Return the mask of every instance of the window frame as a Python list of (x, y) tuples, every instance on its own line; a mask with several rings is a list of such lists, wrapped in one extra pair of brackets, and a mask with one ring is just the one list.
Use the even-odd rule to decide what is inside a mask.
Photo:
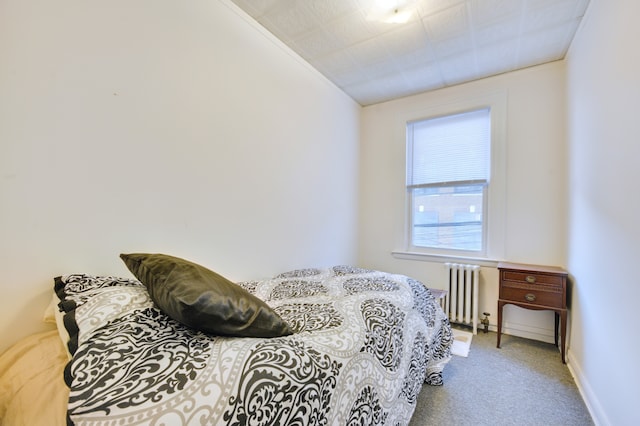
[[(488, 189), (491, 179), (491, 153), (492, 149), (491, 138), (491, 130), (492, 114), (491, 107), (484, 107), (453, 112), (448, 114), (427, 117), (417, 120), (407, 121), (406, 126), (406, 171), (407, 175), (406, 194), (408, 203), (407, 210), (409, 214), (408, 218), (406, 238), (408, 242), (409, 250), (457, 256), (477, 256), (486, 257), (487, 225)], [(489, 122), (489, 143), (488, 150), (489, 166), (488, 175), (483, 179), (472, 180), (442, 181), (423, 184), (414, 184), (412, 176), (414, 172), (416, 147), (415, 132), (415, 125), (433, 120), (457, 116), (487, 110)], [(415, 233), (415, 191), (424, 188), (457, 188), (482, 184), (482, 206), (481, 245), (479, 250), (467, 250), (463, 249), (416, 245), (413, 237)]]
[(506, 129), (507, 107), (507, 90), (502, 90), (464, 99), (455, 99), (399, 117), (398, 127), (402, 126), (405, 155), (405, 160), (409, 161), (407, 138), (408, 123), (472, 111), (488, 107), (490, 111), (490, 167), (489, 176), (490, 182), (486, 187), (486, 192), (483, 197), (483, 251), (475, 251), (435, 249), (411, 245), (413, 198), (407, 186), (406, 177), (408, 163), (405, 161), (403, 184), (405, 213), (402, 228), (404, 244), (402, 249), (392, 250), (392, 256), (402, 259), (436, 261), (475, 261), (481, 264), (491, 265), (504, 258), (505, 244), (506, 214)]

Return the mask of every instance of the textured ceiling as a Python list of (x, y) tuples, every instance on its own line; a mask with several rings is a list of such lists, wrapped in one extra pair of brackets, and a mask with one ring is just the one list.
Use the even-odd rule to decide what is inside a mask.
[[(368, 105), (552, 61), (564, 58), (590, 0), (231, 0), (238, 6), (302, 57), (361, 105)], [(388, 23), (383, 21), (404, 19), (406, 23)]]

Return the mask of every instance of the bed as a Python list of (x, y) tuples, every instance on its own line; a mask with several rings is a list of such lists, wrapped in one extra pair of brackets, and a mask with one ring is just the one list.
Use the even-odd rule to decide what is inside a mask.
[[(33, 335), (6, 351), (0, 359), (0, 415), (5, 424), (150, 425), (408, 425), (423, 384), (442, 385), (442, 371), (451, 356), (452, 335), (448, 319), (427, 288), (421, 282), (405, 276), (347, 266), (299, 269), (282, 273), (270, 279), (232, 283), (202, 266), (164, 254), (121, 255), (136, 278), (74, 274), (54, 278), (54, 286), (60, 309), (56, 309), (59, 330)], [(183, 283), (211, 279), (229, 286), (206, 296), (186, 294)], [(201, 326), (206, 321), (213, 329)]]

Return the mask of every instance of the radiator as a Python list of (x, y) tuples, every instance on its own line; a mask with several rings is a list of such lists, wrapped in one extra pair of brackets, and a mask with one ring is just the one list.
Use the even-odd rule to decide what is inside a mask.
[(477, 334), (478, 316), (478, 295), (480, 266), (478, 265), (451, 263), (445, 263), (445, 267), (447, 271), (448, 283), (448, 291), (444, 298), (440, 301), (443, 309), (449, 317), (450, 322), (472, 326), (474, 335)]

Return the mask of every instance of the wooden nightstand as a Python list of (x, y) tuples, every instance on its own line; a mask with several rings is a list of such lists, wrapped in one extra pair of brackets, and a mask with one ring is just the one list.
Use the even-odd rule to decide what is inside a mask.
[(555, 312), (555, 343), (558, 347), (558, 325), (560, 325), (561, 337), (560, 346), (562, 357), (562, 362), (565, 363), (565, 354), (567, 315), (566, 297), (567, 289), (567, 271), (559, 267), (555, 267), (502, 262), (498, 264), (499, 276), (498, 324), (497, 337), (497, 347), (500, 347), (502, 327), (502, 312), (505, 304), (512, 304), (526, 309), (545, 310), (551, 310)]

